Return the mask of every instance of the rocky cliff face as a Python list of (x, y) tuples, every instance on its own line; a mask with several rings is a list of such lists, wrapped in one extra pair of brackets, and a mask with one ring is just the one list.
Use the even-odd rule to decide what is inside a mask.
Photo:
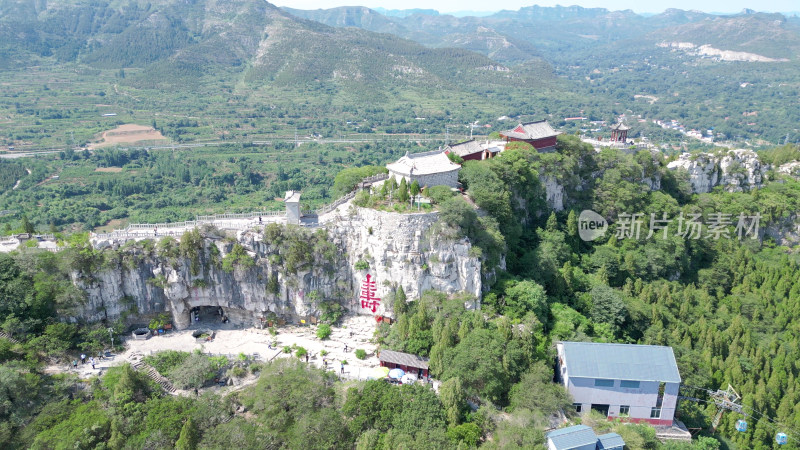
[(718, 185), (731, 192), (739, 192), (761, 187), (765, 181), (765, 176), (770, 166), (761, 163), (756, 153), (750, 150), (739, 149), (715, 153), (709, 153), (693, 154), (685, 153), (680, 156), (678, 160), (668, 163), (667, 168), (674, 170), (687, 170), (693, 193), (708, 193)]
[(159, 313), (170, 313), (178, 329), (190, 324), (190, 310), (197, 306), (220, 306), (232, 321), (251, 325), (272, 313), (287, 320), (315, 316), (338, 303), (353, 313), (391, 315), (391, 305), (379, 300), (363, 303), (359, 298), (368, 276), (374, 287), (371, 297), (383, 299), (401, 285), (409, 299), (416, 299), (428, 288), (447, 293), (465, 292), (479, 298), (482, 286), (480, 260), (470, 255), (471, 244), (466, 240), (445, 239), (430, 232), (439, 214), (397, 214), (352, 207), (318, 230), (280, 227), (265, 231), (244, 231), (231, 238), (207, 229), (188, 252), (184, 244), (171, 250), (140, 243), (122, 248), (103, 250), (112, 262), (90, 274), (73, 273), (73, 282), (87, 292), (88, 301), (76, 317), (92, 321), (108, 318), (114, 319), (127, 314), (146, 317)]

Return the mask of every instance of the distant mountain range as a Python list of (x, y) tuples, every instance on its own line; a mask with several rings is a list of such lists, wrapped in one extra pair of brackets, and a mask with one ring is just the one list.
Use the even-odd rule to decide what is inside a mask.
[(799, 19), (747, 10), (735, 15), (720, 16), (696, 11), (669, 9), (659, 14), (645, 16), (629, 11), (610, 11), (604, 8), (584, 8), (579, 6), (551, 7), (532, 6), (513, 11), (504, 10), (484, 17), (456, 17), (429, 10), (415, 10), (393, 11), (388, 16), (364, 7), (342, 7), (323, 10), (302, 10), (282, 8), (293, 15), (337, 27), (355, 27), (377, 32), (394, 34), (433, 47), (455, 47), (476, 51), (501, 62), (513, 64), (545, 56), (561, 57), (557, 55), (570, 48), (600, 46), (610, 42), (631, 42), (634, 46), (645, 45), (654, 46), (660, 39), (691, 42), (697, 45), (710, 44), (729, 51), (762, 53), (770, 57), (793, 58), (800, 55), (796, 44), (800, 38)]
[(473, 83), (506, 85), (525, 71), (497, 72), (498, 63), (483, 54), (472, 52), (468, 45), (447, 49), (429, 48), (401, 37), (409, 35), (404, 28), (383, 15), (366, 8), (344, 8), (318, 11), (319, 17), (334, 27), (303, 19), (261, 0), (201, 0), (189, 2), (178, 0), (152, 2), (143, 0), (102, 2), (93, 0), (18, 2), (14, 0), (0, 0), (0, 59), (24, 64), (28, 56), (53, 57), (65, 62), (79, 62), (102, 68), (144, 67), (140, 82), (159, 86), (186, 77), (194, 77), (221, 71), (235, 72), (245, 81), (301, 86), (307, 83), (326, 81), (378, 88), (386, 84), (453, 88)]

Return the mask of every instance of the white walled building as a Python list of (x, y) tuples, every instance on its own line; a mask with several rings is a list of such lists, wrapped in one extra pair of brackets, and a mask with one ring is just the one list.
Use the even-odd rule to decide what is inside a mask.
[(557, 376), (573, 397), (576, 410), (581, 413), (587, 413), (593, 409), (613, 418), (617, 417), (635, 422), (647, 422), (654, 425), (671, 426), (676, 409), (678, 392), (681, 380), (672, 348), (660, 346), (579, 342), (558, 342), (557, 347)]
[(390, 177), (394, 177), (398, 184), (404, 177), (409, 184), (416, 180), (421, 187), (430, 187), (439, 185), (443, 185), (451, 187), (457, 187), (458, 183), (458, 173), (461, 167), (460, 165), (452, 162), (445, 153), (439, 150), (414, 154), (407, 153), (396, 162), (388, 164), (386, 166), (389, 171)]

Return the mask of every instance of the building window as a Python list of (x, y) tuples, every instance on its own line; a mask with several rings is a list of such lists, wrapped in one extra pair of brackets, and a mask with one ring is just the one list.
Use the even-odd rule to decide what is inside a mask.
[(573, 403), (574, 408), (575, 406), (575, 410), (577, 413), (581, 413), (582, 411), (582, 404), (580, 403)]
[(621, 388), (630, 388), (637, 389), (641, 386), (639, 381), (623, 380), (622, 380), (621, 383)]
[(595, 379), (595, 386), (598, 387), (614, 387), (614, 380), (604, 379)]
[(650, 418), (653, 419), (660, 419), (661, 415), (661, 408), (651, 408)]
[(630, 405), (622, 405), (620, 406), (619, 415), (622, 416), (629, 416), (630, 409)]

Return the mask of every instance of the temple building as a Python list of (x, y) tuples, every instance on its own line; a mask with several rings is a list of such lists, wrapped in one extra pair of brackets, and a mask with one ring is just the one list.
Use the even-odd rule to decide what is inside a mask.
[(528, 143), (541, 152), (551, 152), (555, 151), (557, 137), (560, 133), (553, 129), (546, 120), (539, 121), (520, 124), (512, 130), (505, 131), (498, 133), (508, 142), (519, 141)]
[(627, 142), (627, 133), (630, 129), (628, 126), (621, 122), (619, 122), (611, 126), (612, 135), (611, 136), (611, 141), (616, 142), (623, 142), (623, 143)]
[(464, 160), (482, 160), (491, 158), (503, 151), (505, 147), (504, 142), (500, 141), (493, 141), (479, 142), (471, 138), (470, 140), (454, 144), (448, 145), (444, 148), (444, 153), (454, 153)]
[(409, 184), (416, 180), (421, 187), (430, 187), (439, 185), (443, 185), (455, 188), (458, 186), (458, 175), (461, 165), (451, 162), (446, 153), (440, 150), (414, 154), (407, 153), (397, 161), (386, 166), (389, 171), (389, 176), (394, 178), (397, 182), (404, 178)]

